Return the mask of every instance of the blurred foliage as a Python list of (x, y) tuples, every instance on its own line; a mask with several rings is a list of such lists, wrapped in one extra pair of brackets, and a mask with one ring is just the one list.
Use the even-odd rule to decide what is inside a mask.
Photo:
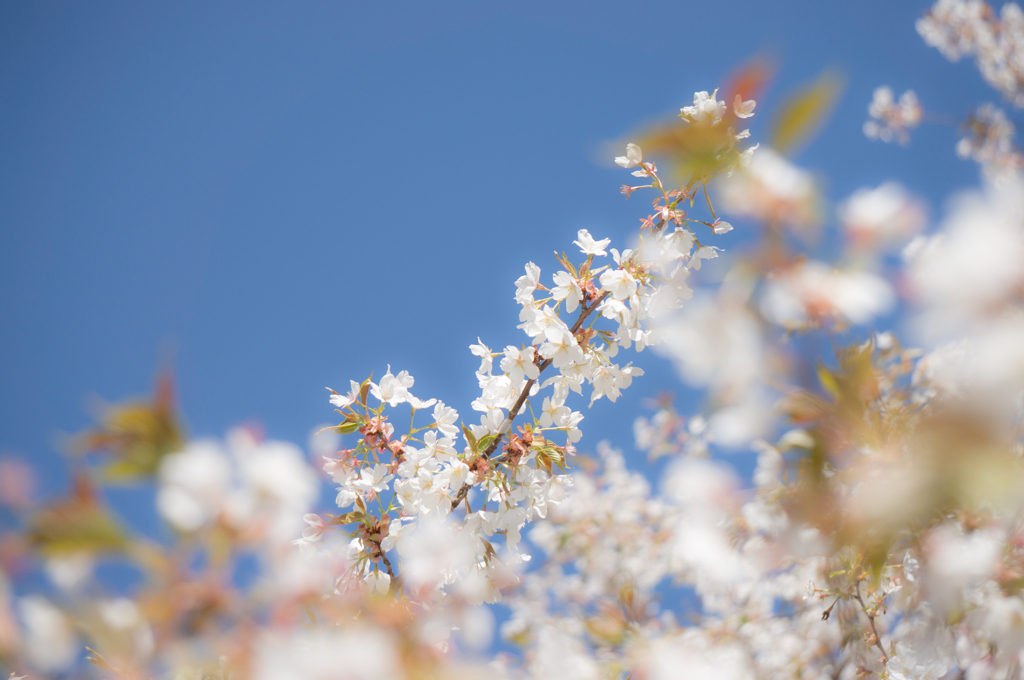
[(721, 150), (729, 145), (735, 132), (732, 128), (736, 123), (732, 106), (735, 96), (739, 95), (745, 100), (759, 97), (774, 74), (774, 62), (766, 56), (760, 55), (738, 69), (730, 75), (722, 101), (729, 107), (723, 124), (716, 125), (687, 123), (676, 118), (649, 126), (631, 137), (648, 155), (667, 158), (671, 175), (685, 179), (686, 186), (693, 186), (725, 170), (731, 163), (731, 159), (721, 157)]
[(837, 74), (827, 70), (812, 83), (802, 88), (784, 100), (780, 107), (769, 137), (769, 145), (783, 153), (793, 154), (816, 135), (830, 116), (844, 87), (844, 80)]
[(75, 477), (72, 490), (68, 497), (41, 508), (30, 516), (26, 531), (26, 537), (30, 545), (48, 556), (89, 552), (115, 552), (124, 550), (130, 541), (118, 520), (99, 500), (96, 488), (85, 473), (80, 473)]
[(157, 375), (154, 394), (150, 401), (132, 401), (106, 407), (97, 428), (82, 433), (73, 441), (72, 452), (79, 454), (98, 452), (108, 455), (112, 460), (100, 468), (101, 477), (109, 483), (131, 483), (155, 474), (163, 456), (180, 449), (186, 442), (174, 401), (173, 378), (167, 373), (163, 372)]

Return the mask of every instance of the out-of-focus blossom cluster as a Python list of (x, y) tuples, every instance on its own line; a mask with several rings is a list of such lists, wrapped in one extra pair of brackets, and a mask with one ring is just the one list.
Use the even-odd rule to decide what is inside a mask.
[(157, 477), (159, 486), (156, 503), (160, 515), (177, 531), (189, 534), (218, 522), (228, 530), (249, 532), (258, 527), (259, 534), (250, 534), (247, 538), (267, 540), (274, 544), (287, 543), (302, 526), (301, 517), (310, 511), (319, 493), (319, 482), (307, 463), (303, 452), (293, 444), (282, 442), (260, 442), (251, 430), (240, 428), (228, 433), (226, 447), (214, 440), (194, 440), (181, 451), (170, 454), (162, 458)]
[[(983, 77), (1015, 107), (1024, 107), (1024, 11), (1014, 2), (1005, 3), (998, 14), (985, 0), (939, 0), (917, 23), (917, 30), (927, 44), (936, 48), (951, 61), (958, 61), (961, 57), (973, 55)], [(978, 107), (963, 124), (964, 135), (955, 148), (958, 155), (978, 162), (990, 178), (998, 180), (1018, 173), (1024, 166), (1024, 157), (1015, 141), (1016, 127), (1002, 110), (989, 102)], [(865, 127), (865, 133), (872, 137), (879, 135), (875, 125), (869, 122)], [(878, 105), (880, 88), (876, 92), (872, 110)], [(920, 120), (920, 106), (916, 119)]]
[(1024, 156), (1015, 143), (1016, 128), (1003, 111), (991, 104), (983, 104), (970, 116), (965, 125), (966, 135), (956, 144), (956, 152), (962, 158), (968, 158), (978, 163), (989, 176), (995, 179), (1013, 175), (1024, 168)]
[(948, 60), (956, 61), (965, 56), (974, 56), (984, 79), (1016, 107), (1024, 107), (1024, 13), (1016, 2), (1006, 2), (998, 14), (988, 3), (981, 0), (939, 0), (916, 24), (917, 30), (927, 44), (938, 49)]
[(909, 144), (910, 132), (920, 124), (924, 112), (913, 90), (906, 90), (897, 101), (891, 88), (884, 86), (875, 89), (872, 100), (868, 108), (869, 120), (864, 123), (863, 132), (869, 139), (878, 139), (887, 143), (896, 141), (904, 145)]
[[(1024, 13), (1015, 2), (1006, 3), (998, 14), (985, 0), (939, 0), (917, 23), (917, 30), (926, 43), (936, 48), (951, 61), (957, 61), (963, 56), (974, 55), (983, 77), (1017, 108), (1024, 106)], [(989, 102), (978, 107), (962, 125), (963, 135), (956, 146), (957, 155), (980, 163), (988, 178), (997, 180), (1018, 173), (1024, 166), (1024, 157), (1015, 141), (1016, 128), (1004, 111)], [(909, 141), (909, 132), (922, 122), (923, 110), (914, 92), (908, 89), (897, 101), (890, 87), (878, 87), (868, 108), (870, 119), (864, 125), (863, 131), (867, 137), (887, 142), (895, 140), (904, 145)]]
[(848, 247), (853, 251), (869, 253), (903, 244), (923, 230), (926, 224), (926, 211), (921, 201), (910, 194), (898, 182), (887, 182), (874, 189), (859, 189), (838, 207), (838, 215), (844, 232), (850, 242)]
[(790, 163), (780, 154), (767, 148), (754, 155), (744, 172), (737, 173), (722, 184), (720, 192), (725, 210), (738, 216), (749, 217), (805, 233), (820, 222), (820, 208), (817, 188), (812, 175)]

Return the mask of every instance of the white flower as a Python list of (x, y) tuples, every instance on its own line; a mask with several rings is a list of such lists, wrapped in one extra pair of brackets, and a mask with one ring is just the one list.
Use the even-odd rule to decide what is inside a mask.
[(24, 651), (34, 667), (43, 674), (56, 673), (67, 669), (75, 662), (80, 649), (72, 622), (64, 612), (40, 595), (29, 595), (18, 600), (18, 610), (24, 625)]
[[(557, 315), (553, 307), (548, 304), (543, 307), (535, 307), (530, 309), (530, 313), (525, 320), (521, 314), (520, 319), (526, 321), (518, 327), (522, 329), (531, 337), (535, 337), (544, 333), (551, 329), (568, 329), (568, 327)], [(527, 308), (522, 309), (525, 312)]]
[(546, 359), (551, 359), (555, 367), (560, 368), (583, 362), (584, 354), (574, 336), (567, 329), (563, 332), (552, 331), (546, 334), (549, 340), (540, 347), (540, 354)]
[(567, 436), (570, 442), (576, 443), (582, 438), (582, 433), (579, 427), (580, 422), (585, 418), (580, 412), (572, 412), (565, 421), (563, 425), (567, 432)]
[(381, 402), (386, 402), (393, 407), (406, 402), (409, 396), (407, 389), (397, 377), (391, 374), (389, 365), (387, 372), (381, 379), (379, 384), (370, 383), (370, 391), (374, 398)]
[(470, 473), (469, 467), (463, 461), (455, 460), (446, 471), (448, 478), (449, 488), (452, 490), (458, 490), (467, 480)]
[(463, 530), (446, 522), (443, 516), (438, 515), (432, 518), (421, 518), (414, 528), (403, 532), (396, 545), (402, 560), (403, 571), (402, 578), (414, 587), (423, 587), (432, 588), (444, 579), (450, 573), (464, 568), (475, 561), (474, 540)]
[(694, 242), (694, 236), (692, 232), (687, 229), (681, 227), (677, 227), (670, 237), (672, 251), (679, 256), (687, 256), (691, 253)]
[(525, 275), (519, 278), (515, 283), (517, 288), (515, 299), (521, 306), (533, 301), (533, 294), (539, 284), (540, 280), (541, 271), (539, 267), (530, 261), (525, 267)]
[(642, 152), (639, 146), (630, 142), (627, 146), (626, 156), (620, 156), (615, 158), (615, 163), (625, 168), (633, 167), (642, 162)]
[(694, 253), (689, 263), (689, 268), (693, 270), (700, 270), (701, 266), (701, 260), (714, 259), (718, 257), (718, 251), (721, 249), (711, 246), (702, 246)]
[(388, 535), (381, 540), (381, 549), (385, 551), (389, 551), (395, 548), (397, 542), (402, 534), (410, 525), (399, 520), (400, 519), (396, 519), (389, 524)]
[(361, 491), (379, 493), (386, 489), (389, 481), (395, 476), (389, 473), (388, 466), (377, 462), (372, 469), (368, 468), (363, 468), (359, 479), (352, 481), (351, 486)]
[(633, 295), (637, 288), (637, 282), (628, 272), (622, 269), (616, 270), (607, 270), (600, 275), (600, 282), (602, 289), (610, 292), (611, 296), (617, 300), (624, 300)]
[(583, 253), (587, 255), (600, 256), (606, 256), (605, 248), (610, 244), (610, 238), (597, 241), (591, 236), (588, 230), (581, 228), (578, 232), (578, 238), (573, 243), (578, 245)]
[(539, 375), (539, 369), (534, 363), (534, 348), (530, 346), (520, 350), (511, 345), (505, 348), (505, 355), (500, 364), (501, 369), (507, 373), (512, 384), (517, 385), (522, 382), (524, 378), (535, 380)]
[(764, 221), (779, 221), (792, 228), (806, 229), (817, 223), (817, 196), (815, 180), (811, 174), (795, 166), (780, 154), (770, 149), (761, 150), (758, 154), (751, 156), (754, 146), (743, 153), (741, 164), (747, 164), (746, 172), (739, 172), (720, 184), (720, 195), (724, 208), (734, 215), (747, 216)]
[(191, 443), (184, 451), (167, 455), (162, 459), (158, 475), (159, 489), (157, 496), (157, 508), (162, 517), (180, 531), (189, 532), (198, 529), (218, 512), (230, 487), (232, 474), (230, 461), (216, 442), (200, 440)]
[(633, 253), (633, 249), (626, 249), (620, 254), (617, 249), (612, 248), (610, 251), (614, 260), (616, 264), (621, 266), (624, 263), (629, 261)]
[(489, 347), (483, 344), (478, 336), (478, 344), (470, 345), (470, 349), (472, 354), (481, 358), (481, 365), (477, 372), (477, 376), (486, 375), (490, 375), (492, 368), (493, 354)]
[[(457, 437), (458, 433), (458, 428), (454, 425), (458, 419), (458, 413), (454, 408), (446, 406), (443, 402), (439, 402), (435, 405), (433, 413), (435, 426), (440, 432), (449, 437)], [(490, 357), (488, 351), (488, 367), (490, 364)]]
[(104, 622), (116, 630), (127, 630), (136, 625), (140, 620), (138, 606), (131, 600), (123, 598), (98, 602), (98, 610)]
[(45, 560), (44, 565), (45, 572), (51, 581), (61, 590), (70, 591), (78, 589), (93, 573), (95, 566), (95, 559), (89, 552), (75, 552), (70, 554), (51, 557)]
[(343, 509), (348, 507), (355, 503), (357, 496), (355, 492), (346, 486), (341, 486), (338, 490), (335, 503), (339, 508)]
[(414, 409), (426, 409), (433, 406), (437, 399), (430, 399), (424, 400), (416, 398), (409, 390), (417, 382), (407, 371), (401, 371), (395, 376), (391, 376), (391, 368), (389, 365), (387, 372), (381, 380), (380, 385), (370, 384), (370, 391), (378, 401), (387, 401), (388, 406), (394, 407), (402, 403), (410, 403)]
[(818, 318), (824, 316), (841, 316), (856, 324), (865, 324), (874, 316), (887, 312), (895, 302), (895, 296), (891, 287), (885, 280), (868, 272), (857, 270), (842, 271), (833, 269), (823, 263), (812, 261), (801, 264), (779, 273), (766, 287), (761, 306), (765, 316), (782, 325), (801, 323), (808, 318)]
[(727, 110), (727, 106), (725, 102), (721, 102), (716, 100), (717, 89), (709, 96), (706, 91), (697, 92), (694, 96), (694, 105), (689, 107), (685, 107), (681, 109), (681, 113), (692, 121), (698, 123), (709, 123), (714, 125), (721, 121)]
[(566, 313), (573, 313), (578, 307), (583, 298), (583, 294), (578, 281), (570, 273), (561, 270), (552, 277), (555, 285), (551, 292), (554, 299), (559, 300), (564, 300), (566, 304)]
[(339, 409), (345, 408), (358, 400), (361, 386), (354, 381), (350, 381), (350, 392), (344, 397), (328, 387), (327, 389), (332, 393), (330, 397), (330, 403)]
[[(738, 162), (739, 167), (743, 168), (747, 168), (749, 167), (755, 151), (760, 147), (760, 143), (757, 143), (743, 151), (740, 155)], [(728, 174), (731, 175), (732, 171), (730, 170)]]
[(591, 404), (602, 397), (607, 395), (611, 402), (615, 402), (619, 395), (619, 391), (615, 385), (618, 372), (618, 367), (614, 366), (599, 366), (594, 372), (592, 380), (593, 390), (591, 398)]
[(735, 115), (740, 118), (748, 118), (753, 116), (756, 103), (754, 100), (743, 101), (741, 95), (737, 94), (735, 97), (733, 106)]
[(714, 234), (718, 235), (722, 235), (729, 232), (733, 230), (733, 226), (729, 223), (721, 220), (716, 220), (712, 226)]
[(897, 104), (891, 87), (880, 87), (875, 89), (868, 111), (871, 119), (863, 124), (863, 133), (870, 139), (881, 139), (884, 143), (895, 140), (904, 145), (909, 142), (909, 132), (921, 122), (923, 111), (914, 92), (910, 90), (903, 93)]
[(888, 182), (874, 189), (861, 188), (840, 205), (837, 212), (847, 234), (855, 245), (862, 247), (891, 244), (909, 239), (925, 227), (925, 213), (923, 205), (896, 182)]
[(433, 451), (426, 449), (418, 449), (409, 445), (405, 452), (404, 459), (399, 465), (397, 471), (400, 476), (406, 478), (411, 478), (416, 477), (421, 469), (425, 469), (430, 472), (434, 472), (438, 470), (439, 466), (438, 460), (433, 456)]
[(376, 570), (367, 574), (363, 579), (371, 592), (381, 595), (386, 595), (389, 590), (391, 579), (388, 574)]
[(303, 516), (303, 520), (309, 525), (302, 530), (302, 538), (310, 543), (314, 543), (322, 540), (326, 527), (323, 517), (314, 513), (309, 513)]
[(445, 460), (455, 457), (455, 452), (452, 439), (445, 437), (438, 438), (436, 433), (432, 431), (428, 431), (423, 436), (424, 449), (429, 455), (439, 460)]
[(540, 422), (541, 427), (548, 428), (555, 426), (562, 426), (567, 420), (572, 411), (563, 405), (546, 397), (543, 402), (543, 407)]

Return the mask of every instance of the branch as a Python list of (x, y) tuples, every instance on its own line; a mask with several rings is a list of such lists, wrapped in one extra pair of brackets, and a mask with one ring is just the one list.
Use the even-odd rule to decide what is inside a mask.
[[(381, 548), (380, 555), (386, 569), (386, 571), (393, 581), (395, 577), (392, 566), (385, 552)], [(378, 550), (380, 547), (378, 543)]]
[(385, 552), (378, 544), (378, 549), (380, 549), (380, 557), (390, 578), (390, 582), (388, 592), (389, 596), (401, 591), (402, 587), (400, 578), (395, 575), (390, 561)]
[[(534, 384), (536, 379), (528, 380), (509, 413), (505, 422), (509, 425), (506, 431), (511, 429), (512, 423), (525, 403)], [(588, 306), (583, 306), (579, 317), (570, 329), (571, 334), (575, 334), (590, 315), (608, 295), (608, 291), (604, 291)], [(480, 455), (486, 460), (495, 452), (504, 436), (504, 432), (499, 432), (495, 438)], [(464, 483), (452, 501), (451, 509), (453, 512), (465, 498), (472, 485), (468, 483)], [(687, 186), (685, 191), (681, 192), (671, 204), (673, 208), (681, 201), (689, 196), (689, 191), (693, 183)], [(660, 217), (652, 224), (652, 232), (657, 233), (666, 226), (666, 220)], [(541, 374), (552, 364), (552, 360), (548, 359), (538, 366)], [(652, 172), (652, 177), (657, 177)]]
[[(510, 430), (513, 422), (525, 403), (533, 386), (539, 378), (539, 374), (537, 379), (529, 379), (524, 386), (513, 406), (510, 410), (504, 424), (508, 425), (506, 431)], [(573, 326), (569, 329), (571, 334), (575, 335), (592, 313), (608, 295), (608, 291), (602, 291), (589, 306), (583, 306), (579, 316)], [(504, 436), (504, 432), (499, 432), (492, 441), (479, 456), (487, 460), (496, 451)], [(466, 482), (461, 487), (452, 501), (451, 509), (453, 512), (465, 498), (473, 484)], [(539, 365), (539, 373), (543, 373), (552, 363), (552, 359), (548, 359)]]
[(869, 620), (869, 625), (874, 639), (874, 643), (882, 654), (882, 659), (883, 665), (887, 666), (888, 658), (883, 646), (875, 624), (875, 615), (869, 613), (860, 593), (860, 581), (858, 580), (856, 586), (856, 592), (853, 596), (861, 606), (862, 610)]

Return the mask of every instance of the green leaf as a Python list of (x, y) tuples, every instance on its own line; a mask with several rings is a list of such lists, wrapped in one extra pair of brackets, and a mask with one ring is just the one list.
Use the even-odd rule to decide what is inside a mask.
[(783, 104), (774, 124), (769, 143), (772, 147), (782, 152), (791, 153), (815, 135), (830, 115), (842, 91), (844, 85), (843, 80), (837, 73), (826, 71), (814, 82), (795, 93)]
[(487, 449), (497, 436), (493, 434), (487, 434), (479, 439), (477, 443), (478, 447), (482, 450), (487, 450)]
[(365, 513), (358, 511), (351, 511), (351, 512), (335, 516), (327, 515), (330, 519), (326, 524), (330, 526), (339, 526), (352, 523), (361, 523), (365, 521)]
[(95, 499), (91, 483), (85, 477), (79, 477), (75, 482), (75, 487), (70, 498), (64, 499), (41, 509), (29, 518), (26, 536), (32, 546), (47, 554), (63, 554), (79, 552), (121, 552), (129, 546), (129, 540), (125, 531), (113, 515)]
[(344, 435), (353, 433), (357, 431), (361, 425), (361, 423), (357, 421), (355, 422), (346, 422), (339, 424), (337, 429), (338, 433)]
[(467, 441), (471, 449), (474, 454), (479, 454), (478, 442), (476, 438), (463, 422), (462, 426), (462, 430)]
[(333, 431), (343, 435), (354, 433), (362, 426), (364, 419), (356, 413), (347, 413), (344, 421), (338, 425), (326, 427), (319, 430), (316, 434), (329, 431)]
[(174, 403), (172, 378), (166, 374), (159, 374), (154, 395), (150, 401), (131, 401), (107, 407), (104, 411), (99, 426), (78, 435), (72, 444), (72, 451), (79, 454), (94, 452), (105, 452), (113, 460), (103, 468), (102, 479), (107, 482), (128, 483), (154, 475), (163, 456), (182, 449), (185, 440)]
[(635, 135), (636, 142), (644, 151), (645, 155), (668, 157), (674, 172), (680, 177), (689, 177), (688, 186), (693, 186), (703, 179), (712, 177), (726, 169), (735, 159), (720, 152), (732, 142), (728, 125), (713, 125), (673, 121), (653, 126)]
[(841, 387), (835, 375), (820, 364), (817, 368), (817, 373), (819, 381), (824, 390), (834, 398), (838, 399), (841, 393)]
[(367, 395), (370, 389), (370, 385), (372, 377), (372, 374), (371, 377), (366, 379), (361, 385), (359, 395), (359, 403), (364, 406), (366, 405), (367, 401)]

